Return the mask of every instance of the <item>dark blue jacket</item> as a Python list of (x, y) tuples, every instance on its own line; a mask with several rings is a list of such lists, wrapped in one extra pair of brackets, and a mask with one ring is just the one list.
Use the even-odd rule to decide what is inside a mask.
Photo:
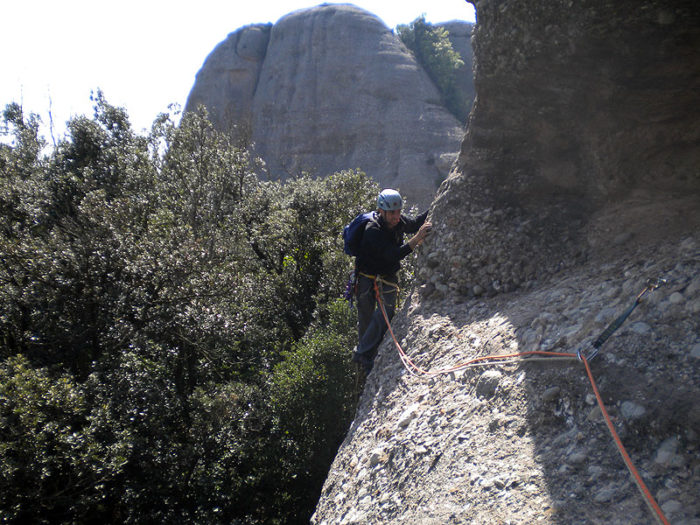
[(400, 268), (400, 261), (412, 252), (410, 246), (404, 242), (404, 233), (416, 233), (427, 218), (427, 211), (413, 219), (402, 215), (399, 222), (395, 228), (390, 230), (383, 221), (379, 213), (375, 212), (373, 219), (368, 222), (365, 228), (356, 260), (356, 267), (358, 271), (371, 275), (389, 275), (397, 273)]

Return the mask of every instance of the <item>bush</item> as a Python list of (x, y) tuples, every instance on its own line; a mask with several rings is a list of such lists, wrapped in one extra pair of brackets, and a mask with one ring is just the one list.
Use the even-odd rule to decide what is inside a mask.
[(69, 375), (52, 376), (44, 369), (34, 369), (24, 356), (18, 355), (5, 360), (0, 366), (0, 434), (3, 438), (0, 444), (0, 516), (3, 522), (49, 522), (71, 520), (86, 522), (104, 518), (110, 514), (111, 494), (107, 488), (122, 473), (127, 461), (130, 444), (127, 434), (116, 436), (104, 426), (109, 426), (100, 407), (91, 405), (86, 387), (75, 383)]
[(354, 415), (355, 402), (354, 387), (356, 380), (354, 368), (349, 367), (348, 351), (355, 343), (355, 329), (356, 314), (343, 299), (338, 299), (328, 305), (327, 310), (322, 317), (328, 320), (314, 325), (276, 367), (270, 381), (270, 392), (274, 422), (273, 433), (275, 441), (281, 447), (282, 473), (292, 477), (285, 480), (285, 498), (288, 508), (297, 510), (299, 522), (307, 522), (318, 498), (329, 467)]
[(460, 54), (454, 50), (449, 38), (449, 32), (444, 28), (436, 27), (426, 22), (425, 17), (421, 16), (407, 26), (403, 25), (397, 26), (396, 31), (400, 39), (413, 54), (417, 61), (425, 70), (442, 95), (444, 105), (460, 122), (466, 123), (470, 108), (469, 98), (460, 87), (457, 75), (459, 70), (464, 64)]
[(147, 138), (133, 134), (125, 110), (110, 106), (98, 92), (94, 118), (78, 117), (68, 124), (69, 135), (47, 154), (38, 133), (38, 117), (26, 117), (19, 106), (9, 105), (3, 117), (14, 142), (0, 147), (0, 425), (1, 480), (0, 513), (5, 521), (46, 520), (73, 522), (294, 523), (310, 516), (328, 467), (352, 416), (353, 377), (347, 365), (356, 334), (352, 314), (338, 301), (352, 262), (341, 252), (341, 227), (373, 201), (378, 189), (362, 172), (342, 172), (320, 180), (303, 176), (286, 183), (260, 180), (260, 163), (213, 129), (204, 112), (188, 113), (177, 126), (173, 115), (160, 115)]

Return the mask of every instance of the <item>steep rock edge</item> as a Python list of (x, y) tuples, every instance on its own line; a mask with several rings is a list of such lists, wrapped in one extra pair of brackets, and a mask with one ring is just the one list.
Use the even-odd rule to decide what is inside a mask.
[[(435, 248), (438, 263), (430, 278), (438, 290), (446, 286), (466, 296), (511, 290), (528, 281), (576, 263), (589, 255), (588, 230), (597, 213), (613, 202), (642, 199), (654, 202), (670, 215), (678, 209), (675, 199), (699, 194), (700, 136), (697, 93), (700, 89), (700, 55), (698, 51), (698, 8), (691, 2), (571, 2), (563, 0), (549, 3), (477, 2), (478, 21), (474, 38), (476, 99), (456, 170), (439, 190), (432, 215), (441, 228)], [(642, 234), (655, 222), (652, 215), (642, 214), (626, 226)], [(599, 239), (597, 249), (605, 249), (607, 239)]]
[(211, 121), (218, 130), (232, 134), (237, 139), (246, 139), (241, 135), (250, 134), (250, 129), (245, 126), (251, 119), (251, 110), (260, 72), (267, 50), (272, 24), (256, 24), (241, 28), (233, 32), (210, 53), (199, 72), (186, 102), (185, 111), (193, 111), (201, 105), (206, 107)]
[(384, 186), (397, 187), (415, 204), (427, 207), (456, 160), (465, 129), (443, 106), (437, 89), (400, 40), (375, 15), (351, 5), (321, 5), (287, 14), (271, 26), (249, 26), (233, 33), (210, 54), (199, 72), (184, 111), (194, 110), (200, 103), (207, 107), (217, 128), (251, 141), (256, 154), (263, 158), (272, 177), (286, 177), (303, 171), (322, 176), (344, 169), (361, 169)]
[[(633, 300), (649, 277), (664, 277), (668, 283), (646, 298), (622, 327), (606, 342), (591, 368), (625, 446), (671, 523), (700, 524), (700, 300), (700, 178), (699, 174), (700, 8), (691, 2), (478, 2), (475, 42), (477, 99), (457, 168), (441, 188), (431, 210), (436, 232), (419, 254), (419, 278), (393, 323), (399, 341), (418, 365), (433, 370), (487, 354), (534, 350), (572, 352), (595, 339)], [(531, 362), (470, 369), (429, 379), (414, 377), (403, 368), (392, 341), (386, 340), (365, 386), (353, 424), (333, 464), (311, 523), (468, 523), (645, 524), (654, 522), (601, 420), (581, 364)]]
[(448, 37), (454, 50), (459, 53), (464, 63), (457, 73), (457, 88), (466, 104), (470, 110), (473, 105), (475, 94), (474, 82), (472, 70), (474, 60), (473, 60), (472, 37), (474, 29), (474, 24), (458, 20), (453, 20), (434, 25), (443, 28), (448, 31)]

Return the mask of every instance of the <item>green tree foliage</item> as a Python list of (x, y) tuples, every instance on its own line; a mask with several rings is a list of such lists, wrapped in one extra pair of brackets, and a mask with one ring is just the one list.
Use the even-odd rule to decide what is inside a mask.
[(0, 517), (5, 521), (232, 523), (295, 523), (308, 521), (333, 456), (352, 417), (354, 376), (348, 359), (355, 339), (354, 312), (339, 297), (352, 262), (342, 252), (339, 232), (354, 215), (370, 207), (378, 188), (360, 172), (342, 172), (320, 180), (304, 176), (283, 183), (263, 180), (258, 162), (213, 129), (204, 112), (185, 114), (177, 126), (172, 115), (159, 115), (147, 137), (133, 133), (125, 110), (111, 106), (97, 93), (94, 118), (78, 117), (69, 122), (68, 135), (49, 154), (38, 132), (39, 119), (10, 104), (2, 114), (10, 141), (0, 146)]
[(85, 522), (103, 518), (111, 496), (107, 488), (120, 474), (129, 454), (129, 435), (114, 436), (110, 430), (107, 412), (100, 406), (92, 406), (88, 394), (89, 386), (77, 385), (69, 375), (62, 374), (52, 377), (46, 369), (34, 369), (22, 355), (5, 359), (0, 366), (0, 418), (3, 438), (0, 444), (0, 518), (5, 522), (22, 522), (29, 523), (62, 521), (70, 516), (70, 521)]
[(355, 343), (355, 328), (353, 316), (348, 315), (347, 304), (340, 298), (324, 307), (327, 311), (314, 322), (304, 338), (296, 343), (294, 347), (276, 367), (270, 379), (270, 393), (274, 408), (272, 429), (285, 467), (283, 471), (294, 476), (283, 483), (293, 489), (286, 492), (289, 500), (284, 502), (289, 509), (303, 509), (313, 507), (339, 443), (343, 440), (347, 429), (337, 422), (352, 420), (355, 407), (347, 392), (352, 391), (354, 379), (350, 374), (345, 373), (343, 364), (347, 357), (347, 349)]
[(468, 97), (460, 87), (458, 80), (458, 72), (464, 63), (459, 53), (454, 50), (449, 38), (449, 32), (444, 28), (436, 27), (426, 22), (425, 17), (421, 16), (408, 25), (398, 25), (396, 31), (400, 39), (413, 54), (418, 62), (425, 70), (442, 95), (445, 106), (460, 122), (465, 123), (470, 109)]

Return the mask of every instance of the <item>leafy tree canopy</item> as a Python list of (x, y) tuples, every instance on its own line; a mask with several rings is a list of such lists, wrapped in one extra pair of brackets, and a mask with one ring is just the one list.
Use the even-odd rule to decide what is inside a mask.
[(400, 39), (413, 54), (418, 62), (425, 70), (442, 95), (445, 106), (460, 122), (465, 123), (469, 112), (469, 101), (467, 96), (460, 87), (458, 80), (458, 70), (465, 65), (461, 56), (453, 47), (449, 39), (449, 32), (444, 28), (434, 26), (426, 21), (423, 15), (407, 25), (398, 25), (396, 31)]
[(329, 466), (354, 411), (354, 376), (348, 360), (355, 336), (354, 313), (340, 297), (352, 262), (342, 253), (340, 231), (354, 215), (371, 207), (378, 188), (360, 171), (341, 172), (319, 180), (304, 175), (285, 182), (265, 180), (260, 163), (213, 129), (204, 111), (185, 114), (176, 126), (177, 113), (159, 115), (147, 137), (133, 133), (125, 110), (110, 105), (98, 92), (94, 118), (76, 117), (68, 124), (68, 135), (49, 152), (38, 134), (38, 118), (8, 104), (2, 116), (10, 140), (0, 146), (0, 520), (11, 522), (62, 522), (295, 523), (308, 521)]

